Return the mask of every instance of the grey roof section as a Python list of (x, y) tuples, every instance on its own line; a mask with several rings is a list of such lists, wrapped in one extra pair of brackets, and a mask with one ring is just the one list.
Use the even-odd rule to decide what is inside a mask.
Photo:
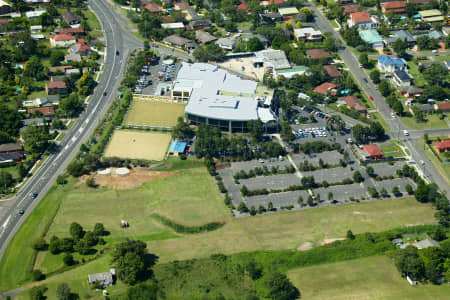
[(393, 36), (388, 37), (387, 40), (389, 43), (393, 43), (394, 42), (398, 39), (404, 40), (406, 39), (408, 43), (411, 43), (416, 42), (416, 38), (413, 36), (407, 31), (403, 30), (398, 30), (400, 31), (396, 31)]
[(213, 41), (217, 40), (217, 38), (209, 33), (205, 31), (201, 30), (197, 31), (196, 32), (196, 39), (203, 43), (209, 43)]
[(416, 39), (421, 36), (428, 36), (428, 38), (432, 39), (436, 39), (440, 40), (440, 39), (444, 38), (444, 34), (442, 32), (435, 30), (433, 30), (433, 31), (421, 34), (415, 35), (415, 37)]
[(291, 66), (283, 50), (265, 49), (267, 50), (263, 50), (256, 52), (255, 51), (256, 60), (264, 62), (265, 66), (271, 67), (275, 69), (274, 70), (291, 68)]
[[(239, 121), (255, 120), (259, 118), (258, 109), (258, 101), (253, 98), (258, 84), (254, 81), (248, 80), (243, 80), (238, 76), (231, 74), (215, 65), (200, 63), (191, 64), (183, 62), (178, 73), (173, 89), (190, 90), (192, 91), (187, 105), (185, 109), (185, 113), (212, 119)], [(270, 121), (266, 111), (259, 111), (263, 115), (261, 119), (264, 121)]]
[(423, 249), (431, 247), (440, 247), (439, 243), (434, 240), (430, 238), (428, 238), (426, 239), (421, 241), (417, 243), (417, 248), (419, 249)]
[(401, 80), (403, 81), (407, 81), (411, 80), (410, 76), (405, 71), (401, 70), (395, 70), (394, 74)]
[(217, 46), (229, 49), (233, 49), (235, 47), (236, 43), (236, 41), (230, 38), (221, 38), (216, 41), (216, 45), (219, 45)]
[(112, 284), (113, 282), (113, 277), (111, 272), (101, 272), (103, 273), (88, 274), (88, 280), (90, 284), (92, 284), (96, 282), (99, 282), (103, 284)]

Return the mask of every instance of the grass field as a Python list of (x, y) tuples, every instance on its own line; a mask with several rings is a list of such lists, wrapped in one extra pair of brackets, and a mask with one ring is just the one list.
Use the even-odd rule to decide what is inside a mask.
[[(440, 161), (439, 161), (431, 150), (427, 147), (425, 147), (425, 151), (424, 151), (426, 155), (430, 160), (438, 171), (442, 176), (446, 182), (450, 185), (450, 165), (448, 164), (446, 165), (442, 165)], [(424, 149), (424, 139), (422, 138), (418, 140), (418, 143), (421, 149)]]
[(305, 243), (309, 242), (316, 245), (325, 240), (344, 237), (349, 228), (355, 233), (382, 231), (407, 225), (426, 224), (435, 223), (434, 210), (428, 205), (421, 204), (412, 198), (396, 199), (365, 203), (353, 204), (335, 207), (329, 207), (282, 213), (271, 214), (246, 218), (236, 218), (217, 231), (187, 236), (175, 239), (149, 242), (149, 248), (160, 257), (160, 261), (165, 262), (175, 260), (181, 260), (196, 257), (206, 257), (214, 253), (221, 253), (228, 254), (245, 251), (264, 250), (271, 250), (297, 248)]
[(297, 269), (288, 272), (288, 276), (300, 291), (303, 299), (313, 300), (344, 299), (372, 300), (387, 299), (450, 299), (450, 285), (446, 284), (440, 286), (436, 286), (431, 284), (414, 286), (409, 285), (406, 279), (402, 278), (392, 262), (388, 257), (380, 256), (366, 258), (360, 259)]
[(395, 158), (404, 157), (405, 155), (399, 146), (389, 141), (390, 142), (387, 142), (380, 144), (380, 148), (383, 153), (385, 157), (391, 156)]
[(185, 107), (183, 104), (179, 104), (161, 103), (145, 101), (133, 101), (132, 105), (125, 119), (124, 124), (129, 125), (140, 125), (159, 126), (172, 127), (176, 125), (178, 117), (183, 116)]
[(413, 117), (400, 117), (400, 119), (405, 126), (411, 129), (422, 130), (430, 129), (449, 128), (448, 123), (448, 117), (446, 117), (442, 120), (440, 120), (439, 116), (436, 114), (427, 114), (426, 117), (427, 121), (425, 122), (417, 122), (415, 118)]
[(160, 161), (163, 160), (169, 144), (171, 137), (169, 134), (163, 133), (124, 130), (116, 130), (113, 135), (105, 151), (105, 157), (115, 157), (136, 159), (140, 159)]

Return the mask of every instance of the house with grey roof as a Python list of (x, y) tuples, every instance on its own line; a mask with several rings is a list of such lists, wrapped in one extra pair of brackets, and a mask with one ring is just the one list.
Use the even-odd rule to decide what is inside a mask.
[(395, 70), (391, 79), (391, 81), (395, 86), (399, 87), (410, 86), (411, 84), (411, 77), (406, 71), (402, 70)]
[(110, 271), (106, 272), (90, 274), (88, 276), (88, 280), (89, 284), (99, 283), (102, 287), (108, 286), (112, 286), (114, 284), (115, 268), (110, 268)]
[(197, 41), (204, 45), (212, 42), (217, 40), (217, 38), (209, 33), (205, 31), (201, 30), (197, 31), (195, 36)]
[(236, 41), (234, 39), (228, 38), (219, 38), (216, 42), (215, 44), (221, 48), (227, 50), (232, 50), (234, 49), (236, 45)]
[(427, 239), (420, 241), (414, 244), (419, 250), (431, 247), (440, 247), (440, 244), (436, 241), (430, 238), (427, 238)]
[(176, 34), (172, 34), (174, 35), (167, 36), (167, 37), (163, 39), (164, 42), (171, 45), (183, 48), (187, 48), (189, 50), (195, 49), (196, 47), (195, 43), (188, 39), (180, 36)]
[(396, 41), (399, 39), (403, 41), (406, 40), (408, 44), (408, 47), (413, 47), (416, 43), (416, 38), (407, 31), (405, 30), (398, 30), (400, 31), (395, 31), (395, 33), (386, 39), (387, 44), (391, 45)]
[(262, 66), (267, 69), (277, 70), (281, 69), (285, 69), (292, 68), (287, 58), (285, 53), (281, 50), (269, 49), (259, 51), (255, 52), (255, 57), (252, 61), (253, 65), (258, 66)]

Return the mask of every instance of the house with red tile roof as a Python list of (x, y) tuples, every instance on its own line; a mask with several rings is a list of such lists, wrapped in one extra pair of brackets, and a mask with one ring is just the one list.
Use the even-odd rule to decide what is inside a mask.
[(158, 4), (154, 3), (147, 3), (142, 6), (147, 10), (152, 13), (158, 13), (162, 12), (162, 10), (160, 6)]
[(50, 106), (50, 107), (31, 108), (30, 108), (27, 110), (28, 114), (32, 115), (36, 113), (36, 112), (40, 112), (43, 116), (48, 116), (50, 117), (55, 116), (55, 112), (54, 108)]
[(307, 49), (306, 52), (307, 56), (311, 58), (312, 59), (322, 59), (320, 58), (330, 59), (331, 57), (331, 55), (326, 51), (322, 49)]
[(350, 109), (354, 109), (360, 113), (362, 114), (366, 114), (367, 112), (366, 108), (364, 106), (359, 100), (357, 97), (353, 96), (345, 96), (347, 97), (342, 97), (338, 98), (338, 101), (346, 103), (346, 107)]
[(346, 16), (347, 16), (353, 13), (357, 12), (360, 7), (359, 5), (346, 5), (342, 7), (344, 8), (343, 15)]
[(450, 102), (445, 102), (447, 103), (441, 103), (436, 105), (437, 109), (446, 112), (450, 111)]
[(448, 140), (447, 140), (436, 143), (435, 148), (439, 153), (450, 151), (450, 139)]
[(70, 34), (58, 34), (54, 35), (51, 35), (50, 38), (50, 45), (53, 47), (66, 47), (72, 45), (76, 43), (76, 37)]
[(331, 78), (337, 78), (342, 76), (342, 73), (336, 69), (337, 68), (333, 65), (325, 65), (323, 67), (327, 73)]
[(91, 47), (88, 45), (82, 42), (79, 42), (74, 45), (71, 46), (69, 50), (71, 53), (78, 54), (82, 56), (87, 56), (89, 55), (91, 51)]
[(73, 35), (77, 34), (84, 35), (85, 33), (85, 32), (84, 28), (78, 27), (80, 28), (74, 28), (68, 27), (70, 28), (64, 28), (58, 29), (58, 33), (61, 34), (69, 34)]
[(47, 95), (63, 94), (67, 94), (67, 87), (65, 82), (57, 81), (59, 82), (48, 82), (45, 87), (45, 88)]
[(404, 1), (391, 1), (393, 2), (389, 2), (381, 3), (382, 12), (385, 14), (388, 13), (402, 14), (405, 13), (406, 9), (406, 2)]
[(335, 84), (330, 82), (325, 82), (316, 87), (315, 87), (313, 91), (317, 93), (322, 93), (320, 94), (326, 95), (330, 94), (332, 95), (336, 95), (337, 91), (336, 88), (339, 86)]
[(368, 29), (373, 29), (379, 27), (380, 25), (379, 21), (372, 16), (370, 14), (368, 11), (363, 11), (361, 12), (355, 12), (351, 14), (350, 13), (350, 17), (347, 21), (349, 27), (358, 26), (361, 30)]
[(362, 152), (365, 158), (371, 160), (379, 160), (384, 158), (384, 155), (380, 148), (377, 144), (367, 144), (369, 145), (364, 145), (363, 148)]

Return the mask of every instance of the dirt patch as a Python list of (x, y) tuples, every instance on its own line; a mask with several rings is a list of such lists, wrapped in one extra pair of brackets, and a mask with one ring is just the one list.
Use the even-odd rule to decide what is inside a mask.
[[(101, 187), (105, 187), (112, 188), (118, 190), (123, 190), (134, 189), (139, 187), (145, 182), (159, 178), (163, 178), (173, 176), (177, 173), (173, 171), (172, 172), (150, 171), (145, 168), (137, 167), (138, 168), (131, 169), (129, 174), (125, 175), (119, 175), (115, 174), (115, 169), (112, 170), (111, 174), (105, 175), (96, 174), (92, 176), (97, 184)], [(81, 178), (77, 185), (84, 183), (86, 178)]]
[(318, 244), (322, 246), (323, 245), (330, 244), (336, 241), (346, 240), (344, 239), (346, 238), (334, 238), (330, 239), (325, 239)]
[(296, 249), (300, 251), (305, 251), (313, 248), (313, 244), (310, 242), (306, 242), (304, 243), (300, 246)]

